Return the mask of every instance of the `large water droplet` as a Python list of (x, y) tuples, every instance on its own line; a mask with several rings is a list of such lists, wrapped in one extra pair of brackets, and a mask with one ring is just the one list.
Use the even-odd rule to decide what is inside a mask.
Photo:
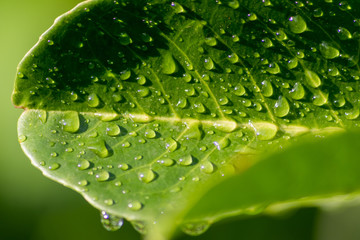
[(61, 126), (62, 124), (62, 129), (67, 132), (74, 133), (78, 131), (80, 127), (80, 121), (78, 113), (74, 111), (67, 111), (63, 113), (63, 118), (60, 122)]
[(89, 142), (87, 148), (93, 152), (98, 156), (101, 158), (104, 158), (109, 156), (110, 154), (109, 150), (107, 149), (106, 144), (104, 140), (97, 140), (99, 141)]
[(327, 104), (328, 100), (328, 93), (325, 93), (321, 91), (319, 91), (315, 93), (313, 97), (313, 104), (317, 106), (324, 106), (322, 105)]
[(196, 112), (200, 113), (204, 113), (206, 112), (206, 108), (205, 107), (202, 103), (198, 102), (199, 103), (194, 103), (194, 108)]
[(147, 87), (144, 86), (137, 89), (138, 96), (139, 95), (141, 97), (146, 97), (150, 95), (150, 89)]
[(145, 183), (149, 183), (154, 180), (156, 176), (154, 172), (150, 169), (143, 169), (138, 172), (138, 176), (139, 180)]
[(230, 120), (217, 121), (213, 123), (213, 126), (217, 129), (223, 132), (227, 132), (228, 133), (232, 132), (237, 129), (237, 122), (234, 121), (229, 119)]
[(88, 160), (82, 159), (77, 165), (78, 169), (81, 170), (85, 170), (89, 168), (90, 166), (90, 162)]
[(151, 129), (147, 129), (145, 132), (145, 137), (151, 139), (156, 137), (156, 132), (155, 131)]
[(101, 215), (100, 213), (101, 218), (101, 222), (106, 230), (111, 231), (115, 231), (120, 229), (123, 224), (123, 219), (119, 217), (112, 215), (111, 215), (104, 211), (101, 211)]
[(289, 18), (289, 27), (291, 31), (297, 34), (303, 33), (307, 29), (307, 25), (305, 21), (300, 15), (296, 15)]
[(338, 57), (339, 55), (340, 54), (338, 49), (334, 47), (332, 47), (329, 43), (325, 42), (322, 42), (319, 47), (319, 49), (324, 58), (328, 59), (332, 59)]
[(181, 97), (176, 105), (177, 106), (181, 108), (186, 108), (188, 104), (188, 102), (186, 98), (185, 97)]
[(346, 119), (353, 120), (357, 119), (358, 118), (360, 113), (359, 108), (353, 108), (353, 109), (346, 111), (345, 110), (345, 115)]
[(290, 108), (289, 104), (286, 98), (280, 95), (274, 106), (274, 114), (278, 117), (284, 117), (289, 114)]
[(316, 88), (320, 86), (321, 85), (321, 81), (318, 75), (314, 72), (310, 70), (305, 70), (305, 77), (307, 81), (307, 82), (311, 87)]
[(169, 75), (173, 74), (178, 71), (178, 67), (177, 64), (174, 59), (172, 55), (173, 54), (168, 53), (163, 56), (162, 66), (161, 64), (162, 69), (162, 73)]

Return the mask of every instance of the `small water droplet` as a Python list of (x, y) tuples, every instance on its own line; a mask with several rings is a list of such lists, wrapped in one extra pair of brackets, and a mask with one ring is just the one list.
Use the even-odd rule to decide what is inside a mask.
[(132, 40), (128, 34), (123, 32), (124, 33), (120, 33), (119, 36), (119, 40), (120, 44), (124, 45), (124, 46), (128, 45), (132, 43)]
[(143, 87), (145, 86), (141, 87), (137, 89), (137, 93), (138, 93), (140, 97), (146, 97), (150, 95), (150, 89), (147, 87)]
[(237, 0), (233, 0), (229, 2), (228, 1), (228, 6), (234, 9), (238, 9), (240, 5), (238, 1)]
[(313, 104), (317, 106), (324, 106), (322, 105), (327, 104), (328, 100), (328, 94), (321, 91), (318, 91), (314, 94), (313, 99)]
[(47, 112), (43, 110), (39, 110), (38, 113), (38, 117), (42, 123), (46, 123), (47, 121)]
[(18, 138), (19, 143), (25, 142), (27, 139), (28, 138), (24, 135), (20, 135)]
[(217, 45), (217, 41), (216, 38), (212, 37), (207, 37), (209, 38), (205, 38), (205, 43), (209, 46), (216, 46)]
[(247, 16), (250, 21), (254, 21), (257, 20), (257, 15), (254, 13), (249, 13)]
[(206, 108), (205, 107), (202, 103), (198, 102), (199, 103), (194, 103), (194, 105), (193, 105), (196, 112), (200, 113), (204, 113), (206, 112)]
[(262, 86), (261, 91), (263, 95), (263, 96), (267, 97), (271, 97), (273, 94), (273, 88), (271, 82), (269, 80), (265, 80), (262, 82)]
[(165, 140), (166, 144), (165, 146), (168, 151), (171, 152), (175, 151), (178, 147), (178, 142), (172, 138), (168, 138)]
[(155, 131), (151, 129), (147, 129), (145, 132), (145, 137), (151, 139), (156, 137), (156, 132)]
[(339, 36), (340, 40), (347, 40), (352, 38), (352, 35), (346, 28), (340, 27), (337, 30), (338, 38)]
[(157, 160), (157, 163), (161, 164), (160, 165), (168, 167), (174, 165), (175, 161), (173, 159), (167, 158), (164, 158)]
[(229, 139), (230, 138), (224, 138), (217, 141), (214, 141), (213, 143), (215, 146), (219, 151), (224, 149), (228, 147), (231, 143)]
[(214, 172), (214, 165), (209, 161), (205, 161), (201, 163), (200, 170), (205, 173), (210, 174)]
[(265, 70), (269, 73), (272, 74), (276, 74), (280, 73), (280, 68), (278, 64), (276, 63), (271, 63), (267, 66), (269, 67)]
[(150, 169), (144, 169), (138, 172), (138, 176), (139, 180), (145, 183), (149, 183), (154, 180), (156, 176), (154, 172)]
[(77, 165), (78, 169), (81, 170), (85, 170), (89, 168), (90, 166), (90, 162), (88, 160), (82, 159)]
[(212, 61), (211, 57), (207, 57), (206, 59), (205, 57), (204, 64), (205, 69), (210, 70), (214, 69), (215, 67), (213, 60)]
[(105, 229), (109, 231), (114, 231), (118, 230), (122, 227), (123, 223), (123, 219), (119, 217), (112, 215), (109, 214), (105, 211), (101, 211), (101, 215), (100, 213), (101, 218), (101, 222)]
[(323, 57), (327, 59), (333, 59), (339, 56), (340, 54), (338, 49), (332, 46), (328, 43), (327, 42), (323, 42), (319, 45), (319, 49)]
[(346, 111), (345, 110), (345, 115), (346, 119), (353, 120), (357, 119), (358, 118), (360, 113), (359, 108), (353, 108), (353, 109)]
[(302, 33), (307, 30), (307, 25), (305, 21), (300, 15), (296, 15), (289, 18), (289, 27), (292, 32), (298, 34)]
[(230, 54), (229, 54), (227, 59), (228, 59), (230, 63), (234, 64), (238, 62), (239, 60), (239, 58), (237, 54), (236, 53), (232, 53)]
[(103, 171), (99, 172), (99, 173), (95, 175), (96, 180), (100, 182), (103, 182), (109, 180), (110, 176), (110, 173), (106, 171)]
[(49, 165), (48, 169), (51, 170), (58, 170), (56, 169), (60, 168), (60, 164), (58, 163), (53, 163)]
[(238, 96), (243, 96), (246, 92), (245, 88), (240, 84), (240, 83), (236, 85), (234, 89), (234, 94)]
[(289, 114), (290, 108), (289, 104), (286, 98), (280, 95), (274, 106), (274, 114), (278, 117), (284, 117)]
[(109, 156), (110, 154), (109, 150), (107, 149), (106, 144), (104, 140), (97, 140), (99, 141), (90, 142), (87, 147), (87, 148), (93, 152), (98, 156), (101, 158), (105, 158)]
[(120, 127), (116, 124), (110, 124), (106, 129), (106, 134), (109, 136), (114, 137), (118, 136), (121, 132), (121, 131)]
[(183, 166), (188, 166), (192, 164), (193, 162), (193, 160), (192, 155), (188, 154), (184, 156), (178, 160), (179, 164)]
[(84, 186), (88, 185), (88, 181), (86, 180), (80, 180), (79, 182), (78, 180), (78, 185), (83, 186)]
[(79, 115), (77, 112), (73, 111), (67, 111), (63, 113), (63, 119), (61, 119), (60, 123), (62, 126), (63, 131), (69, 132), (70, 133), (74, 133), (78, 131), (80, 127), (80, 122)]
[(307, 81), (307, 82), (311, 87), (316, 88), (320, 86), (321, 85), (321, 81), (318, 75), (314, 72), (310, 70), (305, 70), (305, 77)]
[(183, 5), (178, 4), (180, 3), (175, 2), (171, 2), (171, 6), (175, 13), (177, 13), (177, 14), (186, 12), (182, 6)]
[(124, 171), (128, 170), (130, 167), (129, 165), (125, 163), (122, 163), (118, 165), (118, 168)]
[(202, 234), (206, 231), (207, 231), (210, 226), (210, 224), (209, 223), (204, 221), (205, 222), (197, 222), (187, 223), (182, 225), (181, 230), (185, 233), (192, 236), (198, 236)]
[(265, 48), (269, 48), (274, 46), (273, 45), (272, 41), (268, 38), (267, 37), (261, 40), (262, 44)]
[(177, 64), (174, 59), (172, 55), (173, 54), (168, 53), (164, 55), (163, 58), (161, 68), (162, 66), (162, 73), (168, 75), (170, 75), (176, 73), (178, 71), (178, 67)]
[(188, 104), (188, 102), (186, 98), (185, 97), (181, 97), (176, 105), (177, 106), (181, 108), (186, 108)]
[(272, 140), (276, 135), (278, 131), (278, 127), (274, 124), (266, 122), (253, 122), (255, 123), (250, 123), (253, 128), (258, 139), (263, 141), (268, 140)]
[(294, 87), (292, 89), (289, 93), (292, 99), (293, 98), (295, 100), (299, 100), (303, 98), (304, 98), (305, 94), (305, 90), (301, 83), (297, 82), (294, 85)]
[(88, 95), (87, 99), (87, 103), (89, 107), (94, 107), (94, 108), (99, 106), (100, 104), (100, 100), (98, 96), (96, 95), (98, 94), (92, 93)]
[(140, 202), (136, 200), (132, 201), (128, 203), (128, 208), (134, 211), (137, 211), (141, 209), (142, 207), (142, 206), (141, 202)]

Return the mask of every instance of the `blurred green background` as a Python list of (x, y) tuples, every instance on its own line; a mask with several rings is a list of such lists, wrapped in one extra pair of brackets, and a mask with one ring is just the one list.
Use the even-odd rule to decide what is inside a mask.
[[(78, 239), (141, 239), (140, 235), (127, 223), (118, 232), (107, 232), (101, 225), (99, 219), (99, 212), (88, 204), (80, 195), (42, 176), (38, 170), (31, 166), (30, 162), (23, 153), (17, 141), (16, 124), (22, 110), (16, 109), (12, 106), (10, 99), (17, 64), (31, 47), (36, 43), (39, 36), (50, 27), (56, 17), (74, 7), (81, 0), (26, 0), (8, 1), (0, 0), (0, 70), (1, 82), (0, 93), (2, 111), (0, 141), (0, 239), (31, 239), (35, 240)], [(270, 239), (283, 240), (287, 239), (352, 240), (360, 239), (360, 231), (357, 226), (360, 219), (360, 207), (347, 207), (331, 212), (326, 212), (313, 208), (295, 210), (277, 217), (261, 216), (246, 218), (235, 218), (218, 223), (202, 236), (194, 237), (181, 235), (176, 240), (195, 239)]]

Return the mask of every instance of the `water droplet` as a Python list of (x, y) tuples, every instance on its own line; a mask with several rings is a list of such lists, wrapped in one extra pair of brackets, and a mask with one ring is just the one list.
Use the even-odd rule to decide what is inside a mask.
[(243, 96), (246, 92), (245, 88), (240, 84), (240, 83), (236, 85), (234, 89), (234, 94), (238, 96)]
[(206, 112), (206, 108), (205, 107), (202, 103), (198, 102), (199, 103), (194, 103), (194, 108), (196, 112), (200, 113), (204, 113)]
[(54, 41), (52, 40), (48, 40), (47, 42), (49, 46), (50, 46), (54, 45)]
[(318, 91), (314, 94), (313, 99), (313, 104), (317, 106), (324, 106), (322, 105), (327, 104), (328, 100), (328, 94), (321, 91)]
[(110, 154), (109, 150), (107, 149), (106, 144), (104, 140), (97, 140), (99, 141), (90, 142), (87, 147), (87, 148), (93, 152), (98, 156), (101, 158), (105, 158), (109, 156)]
[(78, 113), (74, 111), (67, 111), (63, 113), (63, 118), (60, 122), (60, 123), (62, 126), (63, 131), (69, 132), (70, 133), (74, 133), (78, 131), (80, 127), (80, 121)]
[(38, 117), (42, 123), (46, 123), (47, 121), (47, 112), (43, 110), (39, 110), (38, 113)]
[(280, 95), (274, 106), (274, 114), (278, 117), (284, 117), (289, 114), (290, 108), (289, 104), (286, 98)]
[(207, 37), (209, 38), (205, 38), (205, 43), (209, 46), (216, 46), (217, 45), (217, 41), (216, 38), (212, 37)]
[(238, 1), (237, 0), (233, 0), (229, 2), (228, 1), (228, 6), (234, 9), (238, 9), (240, 5)]
[(124, 142), (120, 145), (125, 148), (129, 148), (131, 145), (131, 143), (127, 141)]
[(162, 69), (162, 73), (168, 75), (170, 75), (176, 73), (178, 71), (178, 67), (177, 64), (174, 59), (172, 55), (173, 54), (168, 53), (163, 56), (162, 66), (161, 64)]
[(168, 167), (174, 165), (175, 161), (173, 159), (167, 158), (164, 158), (157, 160), (157, 163), (161, 164), (160, 165)]
[(89, 168), (90, 166), (90, 162), (88, 160), (82, 159), (77, 165), (78, 169), (81, 170), (85, 170)]
[(292, 32), (298, 34), (302, 33), (307, 30), (307, 25), (305, 21), (300, 15), (296, 15), (289, 18), (289, 27)]
[(273, 45), (272, 41), (268, 38), (267, 37), (261, 40), (262, 44), (265, 48), (269, 48), (273, 46)]
[(177, 13), (177, 14), (186, 12), (182, 6), (183, 5), (178, 4), (180, 3), (175, 2), (171, 2), (171, 6), (175, 13)]
[(189, 96), (195, 96), (196, 92), (194, 88), (192, 86), (186, 89), (185, 90), (186, 95)]
[(137, 83), (140, 85), (142, 85), (146, 84), (146, 80), (145, 76), (141, 75), (140, 75), (135, 79), (137, 79)]
[(298, 59), (296, 58), (292, 58), (294, 59), (291, 59), (287, 61), (287, 65), (288, 69), (291, 69), (289, 70), (296, 68), (298, 65)]
[(85, 186), (89, 184), (87, 180), (80, 180), (78, 183), (78, 185), (83, 186)]
[(168, 138), (164, 141), (166, 142), (166, 146), (165, 146), (168, 151), (171, 152), (175, 151), (178, 147), (178, 142), (172, 138)]
[(124, 171), (128, 170), (130, 167), (128, 164), (124, 163), (121, 164), (120, 165), (119, 163), (118, 168)]
[(94, 108), (99, 106), (100, 104), (100, 100), (98, 96), (96, 95), (98, 94), (92, 93), (87, 97), (87, 103), (89, 107), (94, 107)]
[(181, 108), (186, 108), (188, 104), (188, 102), (186, 98), (185, 97), (181, 97), (176, 105), (177, 106)]
[(135, 200), (128, 203), (128, 208), (134, 211), (137, 211), (141, 209), (142, 207), (142, 205), (139, 201)]
[(202, 234), (206, 231), (207, 231), (210, 226), (210, 224), (209, 223), (204, 221), (205, 222), (199, 222), (187, 223), (182, 225), (181, 230), (185, 233), (192, 236), (197, 236)]
[(340, 27), (337, 30), (338, 38), (339, 36), (340, 40), (347, 40), (352, 38), (352, 35), (346, 28)]
[(307, 82), (311, 87), (316, 88), (320, 86), (321, 85), (321, 81), (318, 75), (314, 72), (310, 70), (305, 70), (305, 77), (307, 81)]
[(305, 95), (305, 90), (301, 83), (297, 82), (294, 85), (294, 86), (290, 92), (289, 93), (292, 99), (293, 98), (295, 100), (299, 100), (303, 98)]
[(276, 135), (278, 131), (278, 127), (274, 124), (267, 122), (253, 122), (255, 123), (250, 123), (253, 128), (258, 139), (263, 141), (268, 140), (272, 140)]
[(150, 89), (147, 87), (139, 87), (141, 88), (137, 89), (137, 94), (138, 92), (139, 96), (144, 97), (146, 97), (150, 95)]
[(109, 206), (111, 206), (116, 203), (114, 201), (113, 199), (107, 199), (103, 201), (105, 202), (104, 203)]
[(119, 36), (119, 40), (120, 44), (124, 45), (124, 46), (128, 45), (132, 43), (132, 39), (130, 37), (127, 33), (120, 33)]
[(123, 223), (123, 219), (119, 217), (112, 215), (111, 215), (104, 211), (101, 211), (101, 222), (105, 229), (109, 231), (114, 231), (118, 230), (122, 227)]
[(319, 18), (317, 17), (322, 17), (324, 13), (323, 12), (321, 8), (316, 8), (315, 10), (314, 8), (313, 15), (313, 16)]
[(99, 173), (95, 175), (97, 181), (102, 182), (109, 180), (110, 176), (110, 173), (106, 171), (103, 171), (99, 172)]
[(339, 56), (339, 50), (337, 48), (333, 47), (328, 43), (326, 42), (322, 42), (319, 47), (319, 49), (324, 58), (329, 59), (333, 59)]
[(335, 106), (339, 108), (344, 106), (346, 102), (346, 101), (343, 95), (339, 94), (337, 94), (336, 93), (335, 98), (334, 102), (333, 102)]
[(233, 53), (227, 56), (229, 57), (226, 59), (228, 59), (230, 63), (234, 64), (238, 62), (239, 60), (239, 58), (237, 54), (235, 53)]
[(192, 155), (188, 154), (184, 156), (178, 160), (179, 164), (183, 166), (188, 166), (192, 164), (193, 162), (193, 160)]
[(262, 82), (262, 86), (261, 91), (263, 95), (263, 96), (267, 97), (271, 97), (273, 94), (273, 88), (271, 82), (269, 80), (265, 80)]
[(60, 168), (60, 164), (58, 163), (54, 163), (50, 164), (51, 165), (47, 168), (50, 170), (58, 170), (56, 169)]
[(226, 105), (230, 104), (229, 103), (229, 99), (225, 96), (223, 98), (222, 96), (219, 100), (219, 104), (223, 106)]
[(139, 180), (145, 183), (149, 183), (154, 180), (156, 176), (154, 172), (150, 169), (144, 169), (138, 172), (138, 176)]
[(345, 110), (345, 115), (346, 119), (353, 120), (357, 119), (358, 118), (360, 113), (359, 108), (353, 108), (353, 109), (346, 111)]
[(283, 41), (288, 39), (288, 38), (285, 32), (281, 29), (280, 28), (277, 32), (276, 30), (275, 36), (276, 34), (276, 39), (280, 41)]
[(151, 139), (156, 137), (156, 132), (155, 131), (151, 129), (147, 129), (145, 132), (145, 137)]
[(210, 174), (214, 172), (214, 165), (209, 161), (205, 161), (201, 163), (200, 170), (205, 173)]
[(219, 151), (222, 150), (227, 147), (231, 144), (230, 140), (227, 138), (223, 138), (218, 141), (214, 141), (213, 143), (215, 146)]
[(124, 81), (128, 80), (131, 76), (131, 71), (127, 69), (125, 70), (120, 72), (120, 79)]
[(18, 138), (19, 143), (25, 142), (27, 139), (28, 138), (24, 135), (20, 135)]
[(257, 15), (254, 13), (249, 13), (247, 16), (250, 21), (254, 21), (257, 20)]
[(213, 126), (217, 129), (223, 132), (225, 132), (229, 133), (234, 131), (237, 127), (237, 123), (235, 121), (231, 120), (225, 120), (223, 121), (217, 121), (213, 123)]
[(204, 64), (205, 69), (210, 70), (214, 69), (215, 67), (213, 60), (212, 61), (211, 57), (207, 57), (206, 59), (205, 57)]
[(276, 63), (271, 63), (267, 66), (269, 67), (266, 69), (268, 73), (272, 74), (276, 74), (280, 73), (280, 68), (278, 64)]
[(106, 129), (106, 133), (108, 136), (112, 136), (113, 137), (118, 136), (121, 132), (121, 131), (120, 127), (116, 124), (110, 124)]

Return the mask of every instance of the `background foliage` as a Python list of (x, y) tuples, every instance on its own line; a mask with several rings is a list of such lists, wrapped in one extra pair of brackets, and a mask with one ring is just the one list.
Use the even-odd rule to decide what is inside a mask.
[[(0, 51), (1, 55), (0, 70), (3, 85), (0, 89), (1, 104), (3, 112), (1, 120), (0, 159), (0, 210), (1, 214), (0, 225), (0, 239), (7, 239), (124, 239), (140, 239), (139, 235), (127, 224), (118, 232), (113, 233), (107, 232), (103, 229), (99, 221), (98, 211), (85, 202), (77, 193), (43, 177), (40, 172), (31, 166), (30, 161), (26, 158), (17, 142), (16, 125), (17, 120), (22, 111), (14, 109), (10, 101), (10, 96), (13, 86), (13, 81), (16, 70), (16, 66), (26, 52), (36, 43), (38, 36), (48, 28), (57, 16), (70, 9), (80, 1), (70, 0), (54, 0), (50, 1), (40, 0), (21, 0), (17, 1), (0, 1), (0, 25), (1, 37)], [(349, 207), (329, 213), (325, 213), (317, 209), (303, 209), (286, 213), (276, 217), (260, 216), (247, 219), (236, 218), (221, 222), (213, 227), (206, 233), (200, 237), (179, 236), (178, 240), (183, 239), (314, 239), (360, 239), (360, 233), (357, 229), (357, 224), (360, 219), (360, 208)]]

